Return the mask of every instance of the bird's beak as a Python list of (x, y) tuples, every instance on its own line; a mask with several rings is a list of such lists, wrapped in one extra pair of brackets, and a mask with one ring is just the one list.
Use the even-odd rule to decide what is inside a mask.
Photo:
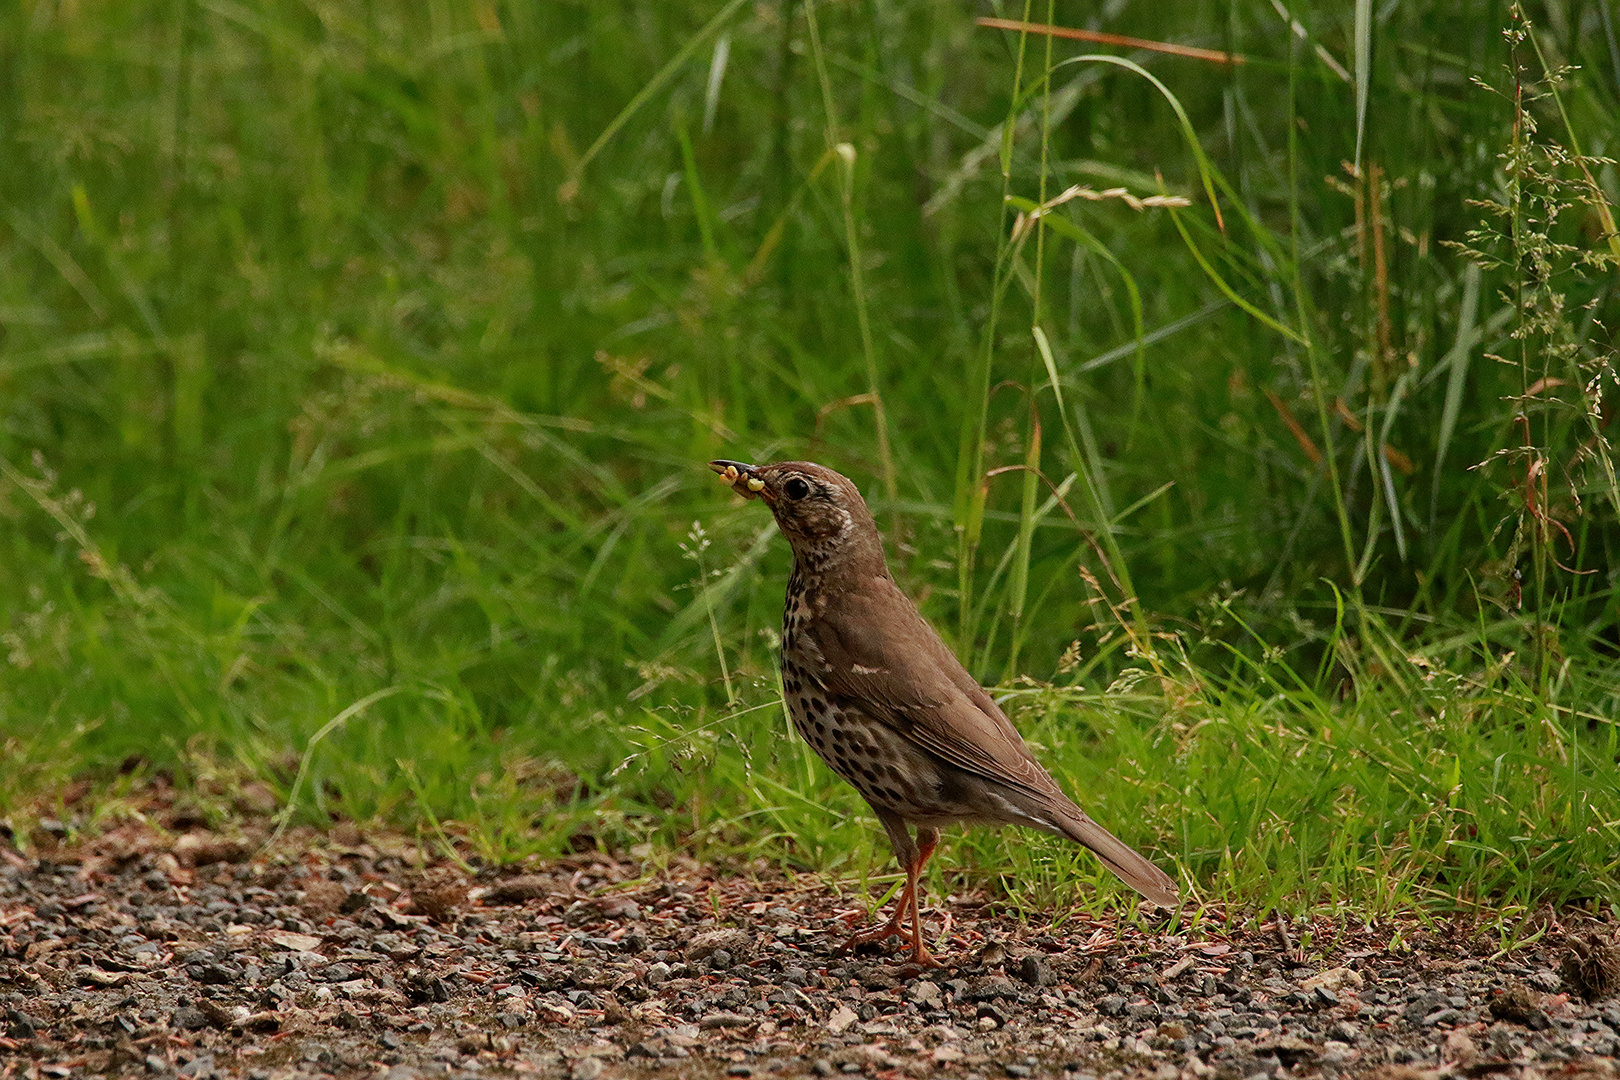
[(762, 497), (768, 501), (774, 501), (767, 489), (765, 481), (757, 475), (758, 470), (756, 466), (736, 461), (722, 459), (709, 462), (709, 467), (718, 474), (722, 482), (744, 498)]

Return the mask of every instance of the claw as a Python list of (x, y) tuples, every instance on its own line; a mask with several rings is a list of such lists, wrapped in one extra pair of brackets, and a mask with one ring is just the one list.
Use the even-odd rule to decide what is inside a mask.
[(844, 951), (852, 952), (859, 946), (883, 941), (890, 937), (899, 937), (908, 942), (913, 941), (913, 935), (908, 933), (901, 923), (900, 912), (904, 910), (903, 906), (887, 923), (855, 933), (846, 942), (843, 947)]
[(914, 949), (913, 954), (907, 964), (916, 966), (923, 969), (940, 968), (946, 967), (946, 965), (934, 957), (919, 940)]

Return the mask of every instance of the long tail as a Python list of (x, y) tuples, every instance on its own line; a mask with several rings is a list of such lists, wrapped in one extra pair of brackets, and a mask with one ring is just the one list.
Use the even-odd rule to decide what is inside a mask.
[(1172, 878), (1094, 821), (1077, 806), (1071, 802), (1052, 817), (1066, 835), (1091, 850), (1109, 870), (1153, 903), (1166, 908), (1178, 908), (1180, 901), (1177, 884)]

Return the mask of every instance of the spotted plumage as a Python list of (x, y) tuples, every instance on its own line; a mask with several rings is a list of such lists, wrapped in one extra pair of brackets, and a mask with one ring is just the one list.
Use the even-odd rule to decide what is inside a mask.
[(890, 577), (876, 525), (855, 484), (834, 471), (806, 461), (759, 466), (716, 460), (709, 465), (741, 496), (765, 500), (794, 551), (794, 567), (786, 589), (782, 645), (783, 695), (794, 728), (833, 770), (856, 788), (878, 816), (909, 879), (894, 916), (886, 925), (856, 936), (852, 944), (896, 935), (909, 940), (915, 963), (936, 964), (923, 942), (918, 913), (918, 879), (943, 827), (960, 822), (1026, 825), (1071, 838), (1091, 849), (1109, 869), (1156, 904), (1174, 907), (1178, 902), (1175, 881), (1090, 819), (1054, 782), (986, 691), (971, 677)]

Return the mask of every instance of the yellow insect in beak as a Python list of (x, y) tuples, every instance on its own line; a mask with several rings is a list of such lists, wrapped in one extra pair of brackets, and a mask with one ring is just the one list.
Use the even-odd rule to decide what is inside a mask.
[(761, 497), (772, 502), (772, 495), (766, 490), (767, 486), (766, 481), (754, 474), (754, 466), (741, 462), (722, 459), (709, 462), (709, 466), (717, 475), (721, 482), (745, 498)]

